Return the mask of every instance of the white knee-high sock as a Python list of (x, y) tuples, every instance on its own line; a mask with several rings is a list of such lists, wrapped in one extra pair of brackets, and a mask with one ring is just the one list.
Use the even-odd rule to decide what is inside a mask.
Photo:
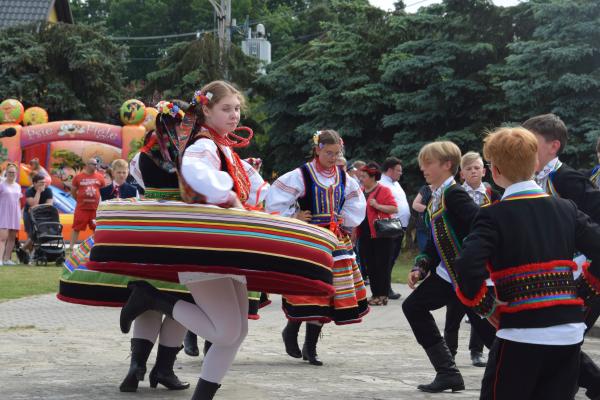
[(176, 321), (165, 315), (160, 331), (159, 340), (159, 344), (164, 346), (171, 347), (179, 347), (181, 344), (187, 331), (186, 328)]
[(234, 285), (238, 304), (239, 305), (242, 328), (238, 340), (233, 344), (226, 346), (217, 344), (213, 344), (206, 355), (203, 361), (201, 373), (201, 378), (207, 381), (215, 383), (220, 383), (231, 366), (239, 349), (247, 334), (248, 330), (248, 321), (247, 317), (248, 309), (247, 289), (245, 285), (239, 282), (233, 281)]
[(143, 313), (136, 318), (134, 322), (133, 334), (133, 338), (144, 339), (151, 341), (154, 344), (161, 328), (162, 320), (162, 313), (155, 311), (151, 310)]
[[(214, 344), (228, 346), (235, 344), (242, 334), (243, 326), (241, 315), (242, 311), (238, 299), (237, 288), (241, 285), (245, 291), (245, 284), (235, 285), (231, 278), (222, 278), (214, 280), (195, 282), (186, 284), (195, 300), (195, 304), (180, 300), (175, 305), (173, 309), (173, 318), (191, 331)], [(244, 309), (247, 310), (247, 303)]]

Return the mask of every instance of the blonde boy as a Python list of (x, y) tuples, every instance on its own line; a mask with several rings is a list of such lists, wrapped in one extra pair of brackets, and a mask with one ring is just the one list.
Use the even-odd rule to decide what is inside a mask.
[(137, 189), (132, 185), (126, 182), (126, 180), (129, 174), (129, 170), (127, 161), (120, 159), (116, 159), (111, 164), (111, 174), (113, 180), (111, 184), (101, 189), (101, 196), (103, 201), (118, 198), (132, 198), (138, 196)]
[[(454, 179), (459, 167), (461, 156), (460, 148), (448, 140), (426, 144), (418, 154), (419, 164), (427, 183), (431, 185), (433, 193), (428, 208), (427, 216), (432, 229), (432, 233), (424, 252), (415, 259), (415, 266), (408, 276), (408, 284), (414, 290), (403, 303), (403, 311), (410, 324), (417, 341), (424, 349), (436, 372), (436, 377), (431, 384), (417, 386), (420, 390), (428, 392), (456, 391), (464, 390), (464, 381), (454, 362), (452, 355), (440, 333), (433, 317), (430, 311), (457, 302), (454, 288), (456, 281), (453, 264), (462, 240), (468, 233), (471, 223), (479, 209), (466, 192)], [(492, 344), (494, 333), (493, 326), (476, 316), (470, 309), (464, 308), (473, 323), (473, 327), (488, 346)], [(424, 281), (415, 287), (419, 280)]]

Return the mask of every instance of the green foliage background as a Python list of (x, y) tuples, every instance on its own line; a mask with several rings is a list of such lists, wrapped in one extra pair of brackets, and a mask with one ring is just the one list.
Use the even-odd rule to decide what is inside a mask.
[[(307, 159), (311, 135), (318, 129), (336, 129), (343, 135), (347, 158), (381, 161), (390, 154), (401, 158), (405, 165), (404, 184), (411, 194), (423, 182), (414, 157), (425, 142), (444, 138), (455, 141), (463, 151), (480, 150), (485, 131), (506, 124), (518, 124), (530, 116), (553, 111), (568, 124), (571, 136), (563, 158), (575, 167), (586, 168), (595, 163), (594, 145), (600, 131), (600, 2), (593, 0), (530, 0), (513, 7), (497, 7), (489, 0), (449, 0), (406, 14), (403, 1), (397, 1), (395, 11), (385, 12), (371, 6), (367, 0), (233, 0), (233, 16), (239, 22), (232, 34), (232, 50), (225, 58), (228, 74), (220, 68), (218, 44), (214, 35), (214, 14), (208, 0), (72, 0), (75, 26), (53, 25), (38, 30), (0, 31), (0, 77), (4, 83), (0, 88), (0, 98), (17, 97), (27, 105), (39, 105), (49, 110), (51, 120), (77, 118), (113, 121), (119, 105), (128, 97), (137, 97), (150, 104), (161, 99), (180, 98), (188, 100), (195, 89), (213, 79), (228, 78), (244, 90), (250, 102), (243, 122), (256, 130), (256, 140), (243, 154), (262, 157), (265, 176), (285, 172)], [(271, 43), (273, 63), (267, 67), (267, 75), (257, 75), (257, 62), (243, 55), (239, 47), (246, 26), (255, 27), (258, 22), (265, 25)], [(201, 31), (199, 36), (162, 37), (148, 41), (114, 40), (118, 37), (182, 34)]]

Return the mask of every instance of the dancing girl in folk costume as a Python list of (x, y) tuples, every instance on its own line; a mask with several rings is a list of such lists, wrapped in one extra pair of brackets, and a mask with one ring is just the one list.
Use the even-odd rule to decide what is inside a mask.
[[(131, 354), (130, 367), (119, 388), (123, 392), (136, 392), (140, 381), (143, 380), (147, 370), (146, 363), (157, 339), (159, 340), (156, 362), (149, 376), (150, 386), (156, 389), (158, 382), (171, 390), (180, 390), (189, 388), (189, 383), (180, 381), (172, 370), (186, 330), (182, 325), (160, 312), (149, 309), (135, 319), (131, 343)], [(57, 297), (61, 300), (73, 303), (100, 306), (122, 306), (127, 300), (129, 292), (126, 286), (131, 277), (89, 270), (85, 267), (89, 259), (89, 254), (94, 245), (94, 237), (90, 236), (75, 249), (65, 262), (65, 268), (60, 280), (59, 292)], [(146, 135), (143, 148), (131, 161), (131, 171), (140, 185), (146, 189), (145, 197), (149, 199), (180, 200), (177, 174), (165, 167), (157, 143), (157, 134), (153, 131)], [(187, 301), (194, 301), (184, 286), (166, 282), (155, 281), (160, 290)], [(117, 198), (126, 198), (121, 190)]]
[[(247, 333), (248, 298), (245, 277), (237, 275), (227, 275), (199, 272), (180, 272), (180, 281), (186, 285), (194, 298), (195, 304), (163, 294), (143, 280), (129, 283), (133, 291), (121, 314), (122, 331), (128, 331), (131, 321), (148, 311), (164, 313), (183, 324), (186, 328), (210, 341), (212, 345), (207, 353), (202, 366), (201, 376), (193, 396), (196, 400), (213, 398)], [(188, 110), (189, 114), (195, 113), (195, 122), (182, 157), (177, 166), (185, 200), (241, 208), (243, 203), (255, 206), (261, 199), (260, 191), (266, 189), (266, 184), (250, 166), (242, 162), (231, 147), (249, 144), (247, 140), (236, 141), (230, 137), (239, 123), (243, 97), (234, 87), (224, 82), (212, 82), (196, 94)], [(184, 117), (183, 112), (177, 109), (177, 105), (169, 104), (172, 115), (159, 123), (158, 128), (173, 133), (172, 127)], [(171, 151), (170, 160), (176, 160), (178, 148), (165, 149), (165, 142), (159, 142), (163, 151)]]
[[(351, 242), (347, 232), (354, 227), (358, 226), (365, 217), (366, 201), (357, 181), (349, 178), (341, 166), (336, 166), (336, 162), (342, 154), (343, 143), (338, 133), (332, 130), (318, 131), (313, 138), (313, 160), (282, 176), (273, 183), (266, 198), (265, 207), (268, 212), (275, 212), (285, 216), (290, 216), (328, 229), (335, 233), (339, 239), (339, 243), (334, 252), (334, 284), (336, 291), (334, 296), (283, 296), (283, 308), (289, 322), (282, 333), (286, 351), (292, 357), (307, 360), (314, 365), (323, 365), (317, 356), (316, 347), (323, 323), (334, 321), (337, 325), (361, 322), (361, 318), (369, 311), (366, 291), (361, 274), (355, 260)], [(297, 342), (298, 332), (302, 321), (307, 322), (305, 343), (301, 352)]]
[(250, 135), (246, 139), (233, 133), (237, 128), (244, 99), (240, 92), (226, 82), (216, 81), (203, 87), (188, 106), (173, 104), (164, 105), (157, 119), (158, 144), (165, 164), (178, 172), (180, 194), (186, 203), (165, 201), (108, 202), (99, 209), (96, 241), (90, 256), (89, 269), (181, 283), (188, 288), (195, 302), (185, 301), (159, 291), (144, 280), (128, 283), (132, 293), (121, 313), (121, 331), (128, 332), (137, 317), (150, 310), (163, 313), (212, 343), (204, 359), (199, 381), (192, 400), (204, 400), (213, 398), (247, 334), (248, 324), (248, 288), (279, 293), (328, 295), (334, 292), (331, 269), (336, 238), (330, 233), (293, 220), (256, 211), (244, 210), (244, 206), (253, 210), (263, 199), (269, 187), (251, 166), (241, 160), (232, 148), (248, 145), (252, 131), (243, 127)]

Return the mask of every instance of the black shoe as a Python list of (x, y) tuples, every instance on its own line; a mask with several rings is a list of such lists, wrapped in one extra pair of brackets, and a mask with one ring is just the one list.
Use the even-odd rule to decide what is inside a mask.
[(482, 352), (474, 351), (471, 352), (471, 357), (472, 365), (478, 367), (486, 367), (487, 363), (487, 362)]
[(199, 349), (197, 345), (197, 337), (193, 332), (189, 331), (188, 330), (184, 339), (184, 350), (185, 354), (189, 355), (194, 357), (199, 356)]
[(432, 383), (425, 385), (419, 385), (418, 389), (425, 392), (435, 393), (442, 392), (449, 389), (453, 392), (464, 390), (465, 388), (463, 379), (455, 364), (449, 349), (444, 341), (443, 341), (429, 348), (425, 349), (428, 356), (436, 371), (436, 377)]
[(393, 300), (401, 299), (402, 295), (394, 291), (392, 290), (394, 289), (390, 289), (388, 293), (388, 299)]
[(150, 341), (145, 339), (131, 338), (131, 358), (129, 371), (119, 387), (121, 392), (136, 392), (138, 387), (139, 381), (143, 381), (146, 370), (146, 363), (154, 344)]
[(286, 326), (282, 332), (282, 336), (285, 347), (286, 353), (290, 356), (294, 358), (302, 358), (302, 354), (297, 341), (298, 337), (298, 333), (301, 325), (301, 322), (288, 321)]
[(214, 396), (217, 391), (222, 385), (207, 381), (200, 378), (197, 385), (191, 400), (213, 400)]
[(203, 354), (205, 357), (212, 345), (211, 341), (205, 340), (203, 348)]
[(318, 340), (322, 327), (323, 326), (307, 323), (306, 324), (306, 332), (305, 341), (302, 350), (302, 356), (303, 360), (307, 360), (312, 365), (318, 366), (322, 366), (323, 362), (319, 360), (316, 350)]
[(150, 310), (155, 310), (172, 317), (172, 311), (174, 306), (177, 301), (177, 298), (161, 292), (146, 281), (129, 281), (128, 288), (131, 292), (127, 302), (121, 311), (120, 318), (120, 328), (123, 333), (128, 333), (131, 327), (132, 322), (140, 315), (144, 312)]
[(170, 347), (159, 345), (155, 364), (149, 375), (150, 385), (152, 388), (156, 388), (158, 383), (159, 383), (171, 390), (181, 390), (189, 388), (190, 384), (187, 382), (181, 382), (174, 372), (173, 369), (177, 354), (181, 349), (181, 347)]
[(580, 364), (579, 379), (578, 383), (579, 387), (587, 389), (586, 390), (585, 394), (587, 398), (594, 400), (600, 400), (600, 369), (589, 356), (588, 354), (581, 350), (580, 359)]

